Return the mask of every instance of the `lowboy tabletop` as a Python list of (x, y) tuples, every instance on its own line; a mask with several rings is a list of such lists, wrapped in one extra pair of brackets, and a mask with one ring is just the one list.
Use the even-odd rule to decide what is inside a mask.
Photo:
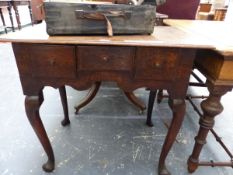
[(31, 43), (54, 44), (70, 44), (101, 45), (110, 45), (133, 46), (153, 46), (170, 47), (168, 46), (174, 47), (197, 48), (213, 48), (212, 43), (208, 40), (193, 34), (182, 31), (173, 27), (160, 26), (156, 26), (153, 35), (126, 35), (109, 37), (107, 36), (49, 36), (46, 32), (45, 25), (47, 24), (43, 23), (33, 27), (25, 28), (24, 30), (13, 33), (10, 33), (5, 35), (1, 35), (0, 41), (9, 42), (18, 42)]

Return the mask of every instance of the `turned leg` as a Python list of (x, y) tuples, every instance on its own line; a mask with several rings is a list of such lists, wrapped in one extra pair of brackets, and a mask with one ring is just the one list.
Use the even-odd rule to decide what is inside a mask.
[(21, 29), (21, 25), (20, 18), (17, 5), (16, 6), (15, 2), (13, 2), (13, 8), (15, 12), (16, 21), (17, 21), (19, 31)]
[(78, 114), (80, 109), (82, 108), (92, 101), (92, 100), (96, 95), (100, 87), (101, 83), (102, 82), (96, 82), (91, 88), (88, 93), (86, 97), (81, 101), (79, 105), (75, 107), (76, 111), (75, 110), (75, 114)]
[(175, 140), (181, 126), (182, 122), (184, 118), (185, 112), (185, 103), (184, 99), (169, 99), (169, 105), (172, 110), (173, 114), (173, 118), (168, 131), (166, 138), (164, 142), (160, 156), (158, 169), (159, 175), (170, 175), (170, 174), (166, 167), (165, 162), (167, 156)]
[(62, 102), (62, 105), (64, 113), (64, 118), (61, 123), (64, 127), (65, 126), (69, 124), (70, 124), (69, 116), (68, 111), (68, 107), (67, 98), (65, 86), (63, 86), (59, 88), (60, 97)]
[(0, 9), (0, 15), (4, 28), (5, 33), (7, 33), (7, 30), (4, 17), (2, 11), (1, 6)]
[(158, 91), (157, 98), (157, 103), (161, 103), (161, 102), (163, 98), (163, 89), (161, 89)]
[(124, 93), (129, 100), (136, 106), (140, 109), (139, 113), (142, 113), (146, 108), (146, 106), (142, 103), (144, 102), (142, 102), (137, 98), (133, 92), (128, 92), (124, 91)]
[(54, 154), (49, 140), (40, 117), (39, 110), (41, 103), (42, 105), (43, 100), (43, 96), (42, 92), (38, 95), (40, 96), (26, 96), (25, 101), (25, 107), (27, 116), (30, 123), (35, 132), (45, 151), (48, 157), (48, 160), (43, 166), (44, 171), (49, 172), (53, 171), (55, 163)]
[(154, 126), (153, 125), (152, 118), (152, 114), (154, 103), (155, 98), (156, 96), (157, 90), (150, 90), (148, 105), (147, 113), (147, 117), (146, 124), (150, 127)]
[(200, 118), (199, 122), (200, 126), (199, 131), (196, 137), (195, 138), (195, 143), (193, 151), (191, 155), (188, 160), (188, 170), (191, 174), (193, 172), (197, 169), (199, 162), (199, 156), (201, 152), (202, 148), (206, 142), (206, 138), (209, 131), (209, 130), (213, 128), (214, 124), (214, 118), (223, 111), (223, 106), (222, 106), (220, 101), (223, 94), (224, 95), (229, 89), (229, 88), (217, 86), (216, 87), (208, 83), (207, 82), (208, 89), (210, 93), (208, 98), (205, 100), (201, 102), (201, 107), (203, 111), (203, 117)]
[(32, 2), (28, 1), (28, 7), (31, 21), (31, 22), (32, 27), (34, 23), (32, 14), (31, 3)]
[(15, 30), (13, 20), (11, 9), (11, 7), (12, 7), (10, 2), (8, 2), (8, 8), (7, 6), (8, 11), (11, 24), (12, 31), (15, 32)]

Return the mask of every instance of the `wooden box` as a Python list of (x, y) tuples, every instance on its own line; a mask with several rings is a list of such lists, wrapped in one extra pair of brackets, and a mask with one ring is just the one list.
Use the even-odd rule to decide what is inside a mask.
[(75, 3), (53, 2), (44, 2), (45, 12), (45, 19), (47, 26), (47, 33), (50, 35), (81, 35), (94, 34), (92, 35), (101, 34), (111, 35), (120, 34), (150, 34), (153, 32), (155, 23), (155, 15), (156, 13), (155, 6), (149, 5), (139, 5), (117, 4), (112, 4), (84, 3)]

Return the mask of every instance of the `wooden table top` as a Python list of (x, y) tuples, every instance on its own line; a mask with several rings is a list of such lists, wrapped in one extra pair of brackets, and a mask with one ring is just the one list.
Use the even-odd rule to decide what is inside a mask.
[(23, 30), (6, 34), (0, 36), (0, 42), (14, 42), (37, 43), (60, 44), (70, 44), (101, 45), (106, 45), (139, 46), (153, 46), (172, 47), (195, 48), (213, 48), (212, 44), (207, 39), (199, 37), (198, 35), (194, 35), (175, 28), (176, 27), (160, 26), (156, 26), (153, 35), (127, 35), (108, 37), (110, 36), (49, 36), (46, 32), (46, 27), (45, 22), (31, 27), (24, 28)]
[(206, 39), (210, 41), (217, 51), (218, 51), (225, 55), (233, 55), (233, 36), (232, 32), (233, 30), (233, 23), (221, 21), (216, 21), (196, 20), (176, 20), (166, 19), (165, 18), (164, 23), (168, 25), (176, 28), (186, 32), (198, 35), (198, 36)]

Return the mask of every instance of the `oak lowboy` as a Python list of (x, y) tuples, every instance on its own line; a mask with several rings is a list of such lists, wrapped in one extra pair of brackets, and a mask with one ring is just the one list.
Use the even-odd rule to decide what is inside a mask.
[(13, 43), (13, 49), (15, 54), (24, 93), (27, 97), (25, 102), (28, 118), (36, 132), (49, 158), (48, 162), (42, 167), (47, 171), (52, 171), (54, 168), (54, 157), (52, 149), (38, 116), (38, 111), (43, 99), (42, 90), (44, 86), (50, 86), (59, 88), (65, 113), (65, 118), (62, 122), (63, 126), (69, 123), (66, 95), (64, 85), (69, 85), (79, 90), (86, 89), (97, 81), (116, 81), (121, 88), (125, 91), (130, 92), (137, 88), (143, 87), (147, 87), (151, 89), (155, 89), (164, 88), (168, 90), (171, 97), (170, 104), (173, 111), (174, 119), (164, 145), (160, 160), (160, 171), (165, 171), (165, 167), (164, 162), (169, 149), (173, 143), (182, 121), (185, 110), (184, 97), (186, 93), (187, 84), (194, 56), (194, 49), (183, 48), (155, 47), (118, 46), (76, 45), (37, 44), (17, 43)]
[[(25, 93), (25, 105), (27, 116), (45, 151), (48, 157), (48, 160), (43, 167), (45, 171), (53, 171), (55, 162), (53, 151), (39, 114), (39, 109), (43, 101), (43, 93), (42, 91), (45, 86), (50, 86), (55, 88), (59, 88), (65, 116), (62, 125), (66, 126), (69, 122), (65, 85), (68, 85), (78, 90), (83, 90), (92, 86), (95, 82), (106, 81), (114, 81), (126, 92), (131, 92), (138, 88), (145, 87), (152, 90), (161, 89), (167, 89), (169, 94), (169, 104), (173, 113), (173, 119), (171, 123), (161, 151), (158, 168), (159, 174), (169, 174), (166, 168), (165, 161), (168, 154), (174, 142), (183, 120), (185, 112), (185, 104), (184, 100), (186, 93), (193, 62), (197, 48), (210, 48), (212, 47), (200, 41), (197, 35), (188, 34), (171, 27), (157, 27), (153, 35), (137, 36), (115, 36), (111, 37), (97, 36), (57, 36), (49, 37), (46, 33), (44, 24), (33, 27), (33, 30), (29, 28), (19, 32), (9, 34), (1, 37), (0, 41), (8, 41), (12, 42), (13, 50), (15, 55), (24, 95)], [(148, 112), (154, 105), (150, 102)], [(151, 120), (148, 120), (146, 124), (151, 125)]]

